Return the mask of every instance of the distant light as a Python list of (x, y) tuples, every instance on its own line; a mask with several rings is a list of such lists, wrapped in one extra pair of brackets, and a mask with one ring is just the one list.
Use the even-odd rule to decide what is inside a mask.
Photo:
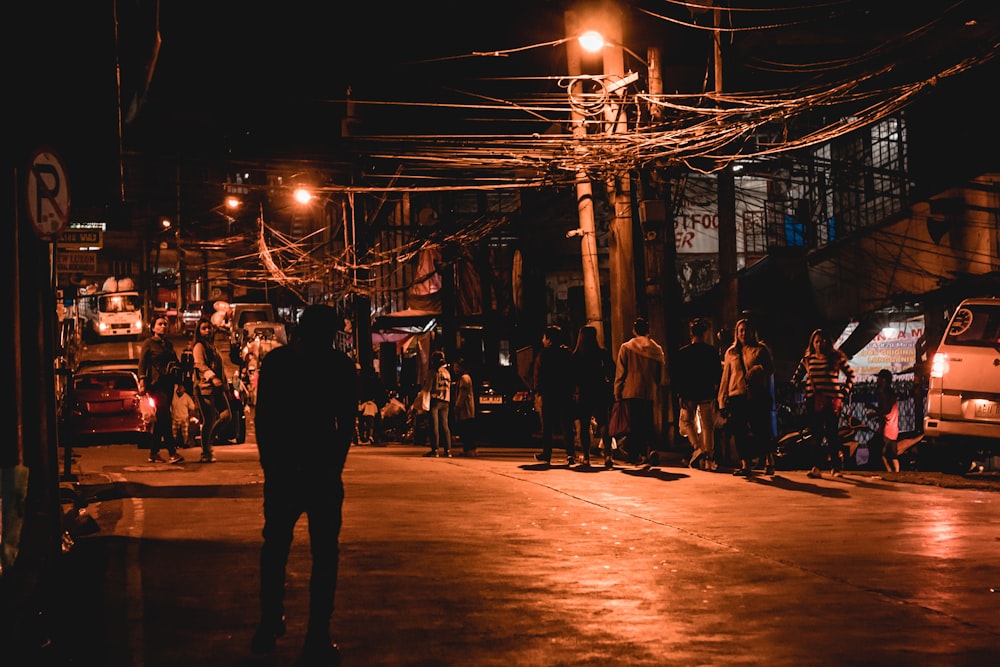
[(301, 204), (308, 204), (312, 200), (313, 196), (310, 191), (304, 188), (296, 188), (294, 192), (294, 197), (297, 202)]
[(171, 220), (167, 218), (163, 218), (161, 221), (161, 225), (164, 230), (171, 228), (172, 224)]
[(605, 46), (605, 41), (603, 37), (598, 31), (590, 30), (582, 34), (578, 39), (582, 48), (588, 52), (595, 53), (601, 50)]
[(227, 196), (225, 200), (225, 204), (227, 208), (232, 209), (238, 208), (243, 204), (239, 197), (233, 196)]

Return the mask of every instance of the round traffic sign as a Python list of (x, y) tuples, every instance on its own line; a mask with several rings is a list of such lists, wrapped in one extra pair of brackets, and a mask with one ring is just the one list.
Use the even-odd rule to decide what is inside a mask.
[(26, 197), (29, 216), (36, 233), (43, 238), (48, 238), (58, 234), (68, 222), (70, 202), (70, 189), (63, 164), (58, 155), (51, 149), (43, 148), (35, 152), (30, 161), (26, 181)]

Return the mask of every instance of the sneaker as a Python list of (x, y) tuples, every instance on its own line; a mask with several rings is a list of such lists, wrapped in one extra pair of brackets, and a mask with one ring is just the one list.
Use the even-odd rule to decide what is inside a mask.
[(705, 456), (705, 452), (699, 451), (691, 457), (688, 466), (693, 469), (700, 468), (701, 459)]
[(170, 464), (177, 464), (181, 463), (185, 461), (184, 457), (178, 454), (173, 454), (175, 455), (170, 456), (169, 461)]
[(452, 455), (450, 451), (446, 451), (444, 456), (447, 458), (452, 458)]
[(807, 471), (807, 477), (812, 478), (821, 478), (821, 473), (818, 468), (819, 467), (814, 466), (808, 473)]
[(542, 454), (537, 452), (534, 456), (535, 460), (546, 464), (550, 463), (550, 459)]
[(575, 458), (572, 456), (568, 456), (567, 459), (567, 466), (572, 466), (577, 463), (576, 462)]
[(614, 466), (613, 457), (609, 456), (605, 457), (604, 466), (607, 469), (612, 469)]
[(213, 463), (217, 461), (216, 457), (213, 455), (203, 455), (199, 458), (201, 463)]
[(422, 456), (425, 457), (435, 457), (437, 456), (437, 452), (435, 451), (428, 451)]
[(165, 463), (166, 461), (161, 457), (157, 454), (148, 457), (147, 462), (152, 463)]
[(841, 477), (843, 476), (841, 471), (835, 469), (831, 469), (831, 476), (834, 477)]
[(774, 467), (770, 465), (769, 465), (765, 467), (764, 475), (774, 476), (775, 472)]

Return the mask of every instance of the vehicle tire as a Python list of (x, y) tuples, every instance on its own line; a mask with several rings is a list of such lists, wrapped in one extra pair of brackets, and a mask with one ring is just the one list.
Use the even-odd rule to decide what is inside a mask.
[(918, 470), (925, 472), (940, 472), (948, 474), (963, 474), (968, 471), (973, 458), (972, 451), (969, 447), (960, 445), (941, 438), (925, 438), (918, 446)]

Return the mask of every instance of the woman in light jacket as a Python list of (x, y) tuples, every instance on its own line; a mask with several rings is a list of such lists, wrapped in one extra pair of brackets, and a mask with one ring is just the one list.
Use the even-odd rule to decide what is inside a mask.
[(758, 337), (756, 329), (749, 319), (741, 319), (736, 324), (733, 344), (726, 350), (723, 360), (723, 370), (719, 388), (718, 401), (720, 408), (728, 414), (726, 429), (734, 438), (741, 466), (733, 474), (749, 477), (752, 473), (752, 463), (754, 458), (764, 458), (766, 462), (765, 474), (773, 474), (773, 435), (772, 417), (774, 405), (773, 392), (774, 363), (770, 350)]

